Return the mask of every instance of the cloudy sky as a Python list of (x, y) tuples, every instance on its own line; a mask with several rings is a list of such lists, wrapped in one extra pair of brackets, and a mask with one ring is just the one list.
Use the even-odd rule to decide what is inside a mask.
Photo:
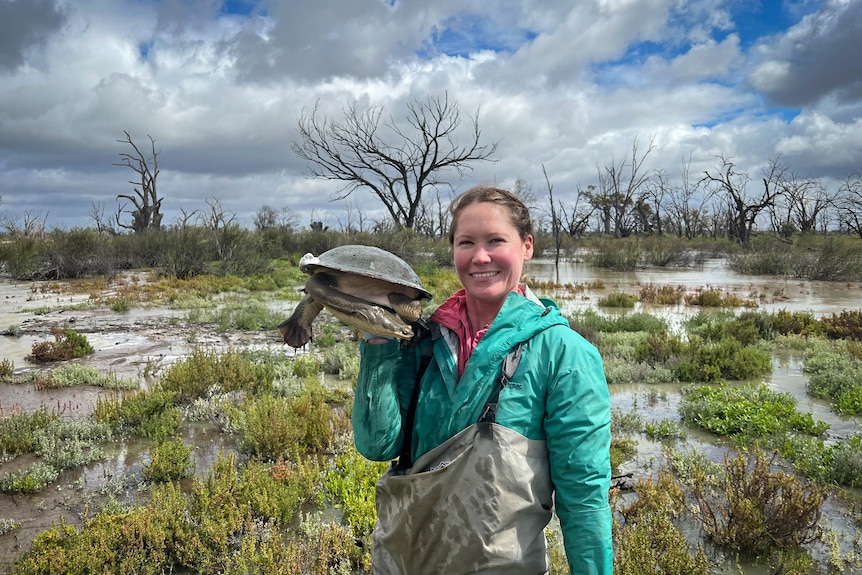
[[(159, 193), (164, 197), (165, 224), (216, 199), (247, 226), (262, 205), (294, 210), (306, 225), (312, 218), (338, 225), (347, 204), (329, 201), (338, 185), (308, 178), (305, 164), (292, 151), (299, 116), (318, 103), (322, 112), (337, 119), (347, 105), (380, 106), (398, 121), (408, 102), (445, 94), (456, 101), (466, 122), (478, 111), (483, 143), (500, 142), (493, 163), (480, 163), (462, 179), (454, 172), (447, 177), (457, 191), (483, 181), (511, 187), (518, 178), (544, 190), (543, 164), (560, 200), (596, 181), (597, 167), (624, 161), (636, 139), (642, 150), (655, 143), (643, 166), (680, 178), (683, 158), (691, 158), (692, 174), (715, 167), (719, 153), (756, 178), (767, 161), (777, 157), (797, 175), (835, 181), (862, 170), (862, 0), (437, 0), (0, 0), (0, 217), (22, 220), (26, 214), (46, 219), (48, 227), (90, 226), (93, 207), (116, 212), (118, 193), (131, 193), (132, 171), (113, 165), (128, 148), (117, 142), (127, 132), (145, 148), (151, 134), (160, 153)], [(382, 215), (374, 201), (358, 193), (351, 204), (372, 219)]]

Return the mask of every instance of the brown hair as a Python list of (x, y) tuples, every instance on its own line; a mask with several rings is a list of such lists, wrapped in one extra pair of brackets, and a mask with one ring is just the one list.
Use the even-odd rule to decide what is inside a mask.
[(465, 207), (475, 203), (486, 202), (498, 205), (508, 210), (512, 224), (516, 228), (521, 239), (526, 240), (528, 236), (532, 234), (532, 224), (528, 208), (523, 203), (517, 196), (506, 190), (488, 186), (476, 186), (466, 191), (454, 199), (450, 205), (449, 210), (452, 216), (452, 222), (450, 227), (449, 238), (450, 244), (454, 244), (454, 236), (459, 216)]

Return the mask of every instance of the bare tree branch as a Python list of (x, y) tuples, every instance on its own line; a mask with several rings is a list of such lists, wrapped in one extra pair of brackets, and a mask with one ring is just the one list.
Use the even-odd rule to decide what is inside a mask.
[(344, 118), (340, 121), (319, 116), (319, 101), (310, 113), (304, 112), (298, 122), (300, 141), (292, 145), (293, 152), (305, 160), (310, 177), (342, 182), (342, 186), (333, 199), (338, 200), (346, 198), (359, 188), (367, 188), (379, 199), (397, 227), (413, 228), (425, 193), (443, 184), (442, 171), (452, 168), (462, 177), (470, 168), (473, 161), (494, 161), (489, 158), (496, 152), (497, 144), (482, 145), (477, 113), (472, 119), (472, 132), (469, 142), (463, 146), (456, 143), (456, 133), (462, 122), (458, 106), (445, 95), (408, 103), (406, 125), (400, 125), (392, 118), (383, 121), (383, 107), (373, 106), (362, 112), (354, 104), (344, 109)]
[(162, 215), (160, 211), (162, 200), (157, 193), (156, 182), (159, 174), (158, 157), (154, 139), (148, 135), (150, 142), (150, 150), (149, 155), (145, 155), (133, 141), (128, 131), (124, 131), (125, 139), (117, 140), (117, 142), (130, 145), (134, 153), (124, 152), (119, 154), (121, 161), (112, 165), (130, 168), (137, 176), (137, 180), (128, 180), (133, 186), (133, 194), (117, 194), (117, 200), (126, 199), (134, 205), (135, 209), (130, 212), (131, 218), (131, 223), (125, 223), (121, 221), (122, 214), (126, 212), (125, 203), (120, 205), (115, 215), (115, 219), (118, 226), (138, 233), (151, 229), (159, 230), (161, 226)]

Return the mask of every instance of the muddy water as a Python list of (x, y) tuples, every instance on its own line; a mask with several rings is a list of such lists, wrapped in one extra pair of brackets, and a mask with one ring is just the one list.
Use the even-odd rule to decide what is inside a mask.
[[(9, 329), (19, 337), (0, 336), (0, 356), (13, 362), (17, 371), (34, 368), (25, 358), (35, 342), (49, 339), (51, 325), (66, 326), (85, 334), (97, 353), (79, 361), (124, 377), (137, 378), (144, 386), (168, 366), (198, 346), (219, 349), (250, 346), (294, 353), (280, 344), (275, 333), (220, 333), (213, 327), (186, 324), (183, 312), (166, 309), (136, 309), (120, 313), (104, 309), (85, 309), (87, 296), (44, 292), (35, 284), (0, 281), (0, 332)], [(716, 289), (758, 302), (759, 310), (807, 311), (819, 316), (862, 307), (862, 284), (841, 284), (739, 275), (728, 271), (722, 260), (710, 260), (697, 269), (661, 269), (622, 273), (591, 269), (581, 262), (566, 263), (556, 270), (551, 261), (533, 260), (524, 271), (537, 280), (584, 286), (600, 280), (604, 288), (541, 294), (555, 297), (565, 312), (594, 307), (599, 298), (618, 291), (636, 295), (644, 284), (680, 286), (689, 291), (705, 288)], [(55, 484), (37, 495), (12, 497), (0, 494), (0, 519), (16, 519), (22, 527), (0, 538), (0, 571), (7, 571), (9, 563), (35, 536), (62, 516), (67, 523), (79, 523), (81, 514), (111, 500), (132, 504), (140, 486), (141, 467), (149, 458), (150, 443), (136, 440), (119, 442), (106, 448), (106, 458), (81, 470), (64, 473)], [(5, 414), (16, 407), (30, 412), (44, 405), (73, 418), (88, 413), (105, 389), (85, 387), (61, 390), (37, 390), (30, 386), (0, 384), (0, 407)], [(839, 438), (860, 430), (860, 419), (839, 417), (830, 410), (828, 404), (811, 399), (805, 393), (806, 379), (799, 356), (784, 354), (775, 358), (775, 370), (768, 383), (773, 389), (790, 392), (798, 401), (798, 408), (830, 424), (830, 437)], [(679, 386), (634, 385), (612, 385), (612, 406), (626, 412), (636, 409), (645, 423), (666, 419), (678, 421)], [(638, 434), (638, 454), (620, 470), (637, 478), (651, 475), (665, 463), (664, 446), (702, 451), (715, 461), (721, 461), (727, 448), (708, 434), (689, 429), (687, 439), (668, 442), (654, 441)], [(220, 451), (236, 449), (229, 439), (206, 425), (192, 425), (183, 438), (192, 447), (196, 472), (205, 474)], [(842, 552), (852, 551), (854, 530), (847, 517), (847, 503), (830, 498), (824, 507), (827, 523), (840, 534)], [(635, 309), (661, 315), (676, 326), (699, 310), (692, 306), (639, 306)], [(29, 462), (22, 460), (0, 463), (0, 475), (24, 466)], [(744, 575), (767, 575), (766, 570), (742, 561)], [(729, 562), (717, 572), (739, 573)], [(692, 538), (698, 537), (696, 526), (690, 526)]]

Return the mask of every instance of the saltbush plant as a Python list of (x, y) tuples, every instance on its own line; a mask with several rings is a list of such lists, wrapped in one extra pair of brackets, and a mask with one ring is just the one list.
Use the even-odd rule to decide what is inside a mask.
[(270, 363), (254, 360), (252, 356), (231, 349), (221, 353), (198, 348), (185, 358), (173, 364), (160, 381), (165, 388), (178, 391), (180, 403), (189, 403), (195, 399), (204, 397), (214, 389), (224, 392), (243, 391), (254, 394), (270, 390), (274, 376), (274, 371)]
[(184, 443), (182, 438), (175, 437), (163, 440), (150, 450), (150, 462), (143, 466), (142, 473), (145, 480), (153, 483), (177, 480), (191, 476), (191, 456), (192, 448)]
[(849, 341), (841, 340), (828, 342), (823, 340), (813, 340), (805, 351), (804, 358), (804, 371), (810, 374), (807, 387), (810, 396), (831, 400), (835, 411), (849, 415), (862, 414), (862, 359), (857, 358), (847, 351)]
[(838, 314), (834, 313), (827, 317), (823, 317), (820, 322), (824, 333), (827, 337), (834, 339), (852, 339), (858, 341), (862, 341), (862, 310), (843, 310)]
[(15, 383), (32, 383), (41, 389), (59, 388), (88, 385), (117, 390), (132, 390), (140, 388), (139, 382), (130, 378), (118, 378), (115, 373), (102, 374), (95, 367), (74, 363), (67, 363), (47, 371), (31, 371), (14, 380)]
[(709, 575), (709, 561), (701, 545), (693, 553), (689, 544), (677, 523), (680, 509), (685, 509), (683, 490), (668, 470), (660, 470), (655, 481), (639, 480), (634, 487), (637, 497), (631, 504), (618, 506), (621, 521), (615, 524), (614, 531), (615, 544), (614, 573), (620, 575), (642, 575), (646, 573), (659, 573), (667, 575)]
[(750, 385), (735, 386), (721, 384), (716, 386), (700, 385), (683, 388), (683, 398), (679, 411), (684, 421), (718, 435), (733, 438), (737, 444), (757, 443), (767, 438), (778, 437), (793, 432), (816, 436), (824, 435), (829, 425), (815, 420), (810, 413), (801, 413), (796, 410), (796, 402), (792, 394), (772, 391), (765, 385), (754, 386)]
[(368, 549), (370, 549), (370, 536), (376, 521), (375, 499), (374, 495), (377, 482), (388, 466), (388, 462), (372, 462), (359, 455), (354, 447), (336, 457), (331, 468), (326, 471), (324, 483), (326, 494), (341, 512), (344, 519), (350, 526), (355, 535), (363, 539)]
[(31, 349), (31, 354), (25, 358), (34, 363), (43, 363), (68, 360), (82, 357), (94, 353), (95, 351), (84, 336), (73, 330), (55, 327), (50, 330), (55, 341), (38, 342), (34, 343)]
[(723, 379), (730, 380), (747, 380), (763, 376), (772, 372), (772, 355), (765, 349), (753, 346), (745, 346), (732, 336), (726, 336), (716, 342), (692, 336), (686, 344), (676, 365), (676, 375), (681, 382), (716, 382)]
[(718, 544), (735, 551), (756, 555), (765, 555), (772, 551), (793, 548), (815, 541), (820, 535), (819, 521), (822, 504), (826, 497), (826, 491), (821, 487), (803, 482), (794, 475), (775, 469), (776, 455), (769, 457), (755, 448), (750, 455), (741, 452), (735, 457), (725, 457), (724, 473), (715, 478), (702, 474), (695, 474), (688, 484), (704, 529), (710, 538)]
[(856, 488), (862, 487), (862, 434), (856, 434), (828, 445), (821, 441), (807, 436), (789, 435), (779, 445), (781, 455), (793, 464), (796, 470), (808, 478), (823, 484), (832, 484)]
[(59, 470), (46, 462), (38, 461), (33, 463), (26, 468), (16, 472), (6, 472), (0, 479), (0, 492), (11, 494), (30, 494), (39, 492), (59, 478)]
[(0, 417), (0, 451), (14, 456), (34, 452), (39, 430), (44, 430), (60, 419), (60, 415), (56, 412), (49, 412), (46, 406), (42, 405), (34, 412), (28, 412), (18, 409), (13, 410), (11, 414)]
[(635, 296), (634, 296), (619, 292), (615, 292), (599, 299), (597, 303), (598, 307), (617, 308), (633, 308), (639, 299)]

